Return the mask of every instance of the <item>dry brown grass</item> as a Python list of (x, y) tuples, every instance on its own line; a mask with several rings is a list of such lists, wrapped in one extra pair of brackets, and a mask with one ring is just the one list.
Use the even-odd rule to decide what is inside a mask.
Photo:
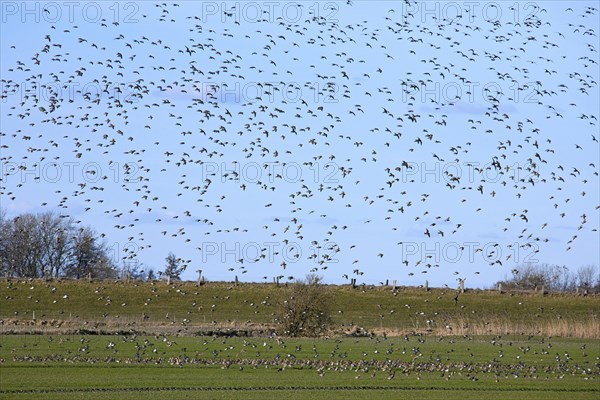
[(514, 321), (507, 318), (495, 317), (484, 320), (480, 319), (468, 319), (459, 317), (441, 325), (433, 324), (416, 323), (412, 326), (393, 328), (376, 328), (371, 331), (379, 336), (384, 333), (389, 336), (396, 336), (416, 333), (426, 335), (446, 336), (463, 335), (521, 335), (563, 337), (593, 339), (600, 339), (600, 319), (598, 315), (594, 315), (588, 320), (564, 318), (554, 320), (534, 321)]
[[(524, 335), (600, 339), (600, 317), (593, 313), (588, 320), (565, 318), (537, 321), (515, 321), (505, 317), (495, 316), (484, 318), (476, 318), (454, 317), (446, 319), (441, 323), (428, 324), (420, 320), (406, 326), (367, 329), (376, 335), (400, 336), (414, 333), (439, 336), (468, 335)], [(83, 332), (102, 334), (113, 334), (127, 332), (133, 332), (150, 335), (165, 334), (188, 336), (218, 332), (243, 332), (256, 337), (275, 330), (275, 324), (238, 322), (190, 324), (185, 326), (171, 322), (152, 322), (121, 318), (110, 318), (102, 321), (88, 321), (84, 323), (80, 321), (56, 320), (48, 321), (4, 320), (0, 325), (0, 334), (75, 334)], [(337, 326), (333, 328), (334, 335), (343, 336), (352, 329)]]

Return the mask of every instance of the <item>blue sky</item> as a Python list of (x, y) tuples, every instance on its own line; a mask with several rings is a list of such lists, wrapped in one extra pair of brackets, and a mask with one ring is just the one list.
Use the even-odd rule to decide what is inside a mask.
[[(401, 284), (456, 285), (456, 278), (464, 278), (468, 286), (488, 286), (524, 262), (551, 263), (572, 268), (599, 263), (598, 112), (598, 11), (596, 2), (364, 2), (202, 2), (171, 3), (40, 3), (2, 2), (1, 68), (2, 74), (2, 205), (10, 215), (55, 210), (102, 231), (118, 262), (128, 257), (146, 268), (162, 269), (169, 250), (190, 263), (183, 278), (194, 279), (198, 268), (210, 279), (271, 280), (274, 275), (301, 277), (313, 270), (336, 284), (353, 277), (366, 284), (395, 279)], [(53, 99), (59, 107), (49, 113)]]

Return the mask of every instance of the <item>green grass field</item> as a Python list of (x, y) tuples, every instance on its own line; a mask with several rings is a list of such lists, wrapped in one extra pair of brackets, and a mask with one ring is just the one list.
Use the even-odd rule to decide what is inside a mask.
[(304, 339), (141, 336), (87, 336), (3, 335), (0, 344), (2, 398), (109, 398), (113, 396), (135, 399), (156, 396), (163, 398), (199, 398), (274, 398), (291, 393), (307, 398), (343, 398), (351, 393), (358, 398), (374, 395), (372, 389), (382, 398), (415, 397), (427, 393), (427, 398), (489, 397), (516, 396), (529, 399), (545, 397), (578, 399), (597, 398), (600, 391), (600, 347), (597, 340), (512, 337), (452, 337), (414, 336), (383, 338)]
[[(200, 286), (190, 282), (182, 282), (170, 285), (163, 282), (152, 283), (92, 282), (72, 281), (56, 282), (32, 281), (4, 281), (0, 286), (0, 297), (3, 302), (0, 317), (7, 322), (2, 325), (3, 332), (19, 330), (14, 326), (23, 323), (31, 325), (35, 315), (35, 326), (26, 326), (23, 331), (48, 329), (55, 325), (111, 332), (117, 329), (131, 329), (154, 334), (158, 326), (164, 327), (165, 331), (193, 334), (202, 328), (220, 327), (235, 328), (273, 324), (278, 303), (288, 295), (289, 288), (267, 284), (246, 284), (210, 283)], [(329, 286), (332, 314), (335, 323), (341, 330), (355, 324), (366, 329), (396, 331), (402, 334), (415, 331), (442, 334), (491, 334), (518, 333), (532, 335), (572, 336), (594, 338), (600, 338), (600, 296), (582, 296), (554, 294), (543, 296), (539, 294), (500, 294), (494, 291), (468, 291), (460, 295), (457, 306), (452, 300), (455, 292), (450, 289), (433, 289), (427, 292), (416, 288), (401, 288), (395, 292), (388, 288), (377, 287), (353, 288), (342, 286)]]
[[(266, 327), (272, 326), (278, 302), (286, 297), (288, 288), (276, 285), (211, 283), (200, 286), (190, 283), (146, 283), (5, 281), (1, 282), (0, 399), (261, 399), (424, 399), (597, 399), (600, 395), (600, 335), (598, 331), (599, 297), (566, 295), (512, 294), (473, 290), (460, 295), (457, 306), (452, 301), (454, 290), (403, 288), (394, 293), (388, 288), (329, 287), (335, 330), (329, 338), (305, 339), (274, 337)], [(347, 337), (342, 331), (353, 323), (375, 333), (369, 337)], [(251, 337), (222, 336), (229, 329), (256, 329)], [(201, 335), (212, 328), (215, 335)]]

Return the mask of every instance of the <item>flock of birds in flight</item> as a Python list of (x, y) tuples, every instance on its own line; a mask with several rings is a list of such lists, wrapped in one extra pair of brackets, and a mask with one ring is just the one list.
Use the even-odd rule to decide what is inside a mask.
[[(52, 163), (94, 163), (103, 167), (86, 171), (72, 182), (62, 182), (40, 195), (40, 205), (87, 224), (86, 214), (96, 213), (115, 222), (108, 238), (120, 236), (140, 245), (127, 249), (122, 259), (134, 258), (148, 248), (145, 233), (185, 243), (193, 256), (183, 258), (184, 266), (199, 266), (203, 243), (217, 237), (297, 243), (306, 250), (290, 261), (276, 250), (274, 262), (264, 248), (252, 259), (227, 260), (225, 267), (246, 274), (255, 262), (271, 262), (271, 273), (287, 275), (292, 262), (313, 273), (331, 268), (330, 258), (348, 254), (346, 263), (335, 265), (336, 275), (348, 279), (364, 275), (383, 258), (396, 258), (401, 274), (410, 276), (446, 265), (430, 256), (400, 254), (407, 229), (418, 229), (414, 242), (449, 240), (468, 226), (479, 226), (483, 210), (507, 239), (474, 252), (498, 252), (507, 243), (537, 253), (551, 240), (548, 229), (568, 222), (587, 234), (597, 235), (594, 218), (588, 226), (588, 216), (597, 214), (598, 206), (587, 199), (598, 190), (598, 114), (580, 112), (579, 102), (598, 101), (597, 8), (574, 5), (563, 11), (569, 30), (555, 31), (545, 9), (535, 6), (525, 19), (495, 21), (462, 17), (421, 19), (416, 3), (406, 0), (402, 7), (387, 9), (374, 21), (341, 22), (353, 3), (338, 3), (338, 22), (312, 14), (300, 4), (305, 16), (298, 23), (268, 16), (255, 23), (217, 18), (211, 23), (198, 16), (183, 16), (185, 6), (174, 3), (154, 4), (138, 18), (157, 27), (141, 32), (114, 21), (102, 19), (95, 39), (82, 35), (80, 26), (49, 26), (37, 48), (10, 47), (25, 57), (2, 71), (2, 163), (27, 170)], [(4, 207), (34, 199), (22, 197), (39, 183), (15, 179), (15, 171), (4, 170), (1, 192)], [(377, 250), (365, 261), (352, 255), (369, 234), (369, 223), (399, 246)], [(462, 173), (443, 167), (437, 180), (415, 172), (421, 164), (462, 166)], [(501, 257), (490, 257), (492, 266), (508, 266), (514, 253), (504, 251)], [(269, 220), (233, 227), (227, 223), (270, 214)], [(250, 162), (262, 169), (257, 180), (241, 175)], [(288, 165), (301, 168), (302, 179), (290, 179)], [(583, 233), (575, 232), (563, 248), (568, 252)], [(450, 88), (449, 94), (426, 94), (433, 87)], [(518, 204), (518, 209), (502, 215), (502, 204)], [(586, 51), (582, 55), (569, 52), (575, 41)], [(569, 126), (573, 132), (554, 132), (552, 126)], [(487, 79), (497, 84), (485, 88), (476, 84)], [(211, 267), (224, 268), (215, 257)], [(357, 244), (346, 243), (345, 231)], [(260, 207), (248, 206), (258, 198)], [(74, 97), (65, 95), (74, 86)]]

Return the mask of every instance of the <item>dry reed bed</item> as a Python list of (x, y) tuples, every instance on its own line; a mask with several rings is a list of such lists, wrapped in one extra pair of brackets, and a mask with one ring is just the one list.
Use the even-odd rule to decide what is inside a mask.
[[(411, 325), (368, 329), (369, 333), (377, 335), (399, 336), (410, 334), (419, 334), (441, 336), (464, 335), (523, 335), (600, 339), (600, 317), (595, 313), (585, 320), (565, 317), (549, 320), (515, 321), (503, 316), (489, 316), (484, 318), (456, 316), (443, 318), (442, 324), (433, 321), (415, 320)], [(100, 321), (75, 321), (63, 320), (35, 321), (19, 319), (0, 320), (0, 334), (76, 334), (80, 333), (101, 334), (111, 334), (134, 333), (151, 335), (168, 334), (185, 336), (221, 334), (231, 334), (249, 336), (260, 336), (269, 335), (276, 331), (276, 324), (248, 323), (235, 321), (223, 323), (191, 324), (184, 325), (173, 322), (153, 322), (111, 318)], [(343, 336), (354, 335), (359, 329), (355, 326), (336, 325), (332, 327), (331, 336)]]

